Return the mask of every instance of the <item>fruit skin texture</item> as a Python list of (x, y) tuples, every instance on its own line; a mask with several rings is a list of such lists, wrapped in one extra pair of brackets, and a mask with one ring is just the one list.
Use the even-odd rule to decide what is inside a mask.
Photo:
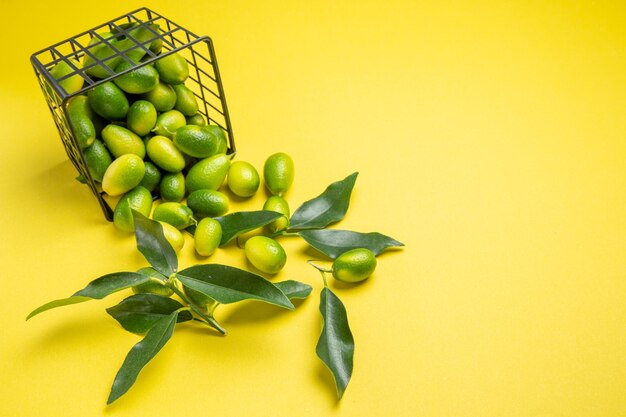
[(165, 222), (175, 227), (180, 230), (189, 227), (193, 222), (193, 212), (186, 205), (176, 202), (165, 202), (156, 207), (153, 214), (153, 220), (161, 222)]
[(193, 115), (186, 118), (186, 121), (188, 125), (192, 125), (203, 126), (207, 125), (207, 124), (204, 118), (201, 113), (197, 113)]
[(150, 191), (150, 192), (154, 191), (159, 184), (162, 177), (161, 173), (157, 167), (152, 162), (146, 161), (144, 162), (145, 168), (145, 173), (139, 185), (144, 187)]
[(170, 110), (163, 113), (158, 116), (155, 126), (153, 130), (154, 134), (168, 137), (169, 139), (173, 138), (176, 131), (180, 128), (186, 125), (186, 120), (184, 115), (180, 111), (176, 110)]
[(230, 157), (224, 154), (219, 154), (201, 160), (191, 167), (186, 177), (186, 184), (188, 192), (193, 192), (200, 189), (206, 189), (217, 190), (222, 184), (228, 172), (230, 164)]
[(176, 173), (181, 171), (185, 166), (185, 160), (182, 154), (170, 139), (164, 136), (157, 136), (150, 138), (146, 146), (147, 153), (150, 159), (159, 167), (171, 173)]
[(184, 175), (180, 172), (173, 174), (168, 174), (164, 175), (161, 181), (160, 186), (160, 194), (163, 201), (181, 202), (185, 195), (185, 180)]
[(132, 154), (127, 154), (121, 156), (113, 161), (106, 170), (102, 182), (102, 188), (108, 195), (112, 196), (121, 195), (137, 186), (141, 181), (145, 173), (145, 165), (143, 161), (139, 156)]
[(89, 106), (87, 97), (81, 95), (71, 98), (67, 105), (67, 114), (75, 135), (76, 140), (81, 148), (84, 149), (90, 146), (96, 140), (96, 132), (95, 127), (90, 117), (92, 111)]
[(140, 137), (130, 130), (118, 125), (110, 124), (103, 129), (101, 134), (104, 141), (111, 153), (116, 158), (126, 154), (134, 154), (143, 159), (146, 153), (145, 145)]
[(166, 239), (170, 244), (176, 253), (180, 251), (184, 245), (185, 241), (183, 235), (178, 229), (171, 225), (167, 223), (163, 222), (158, 222), (162, 225), (164, 235)]
[(102, 182), (104, 174), (109, 165), (112, 163), (112, 158), (102, 141), (96, 139), (91, 146), (83, 150), (87, 166), (92, 177), (95, 181)]
[(189, 208), (191, 208), (196, 218), (211, 217), (215, 217), (220, 216), (228, 212), (230, 203), (228, 197), (224, 194), (216, 190), (201, 189), (190, 193), (187, 198), (187, 204)]
[(196, 228), (194, 235), (195, 249), (198, 254), (202, 256), (209, 256), (213, 254), (218, 247), (222, 236), (222, 229), (219, 222), (211, 218), (208, 217), (201, 219)]
[(189, 75), (189, 69), (188, 64), (184, 57), (178, 53), (174, 53), (165, 57), (161, 58), (154, 63), (155, 67), (159, 74), (161, 80), (169, 84), (182, 84)]
[(122, 231), (130, 233), (134, 232), (134, 221), (132, 211), (132, 209), (136, 210), (145, 216), (149, 216), (152, 206), (152, 198), (151, 194), (145, 187), (138, 186), (133, 189), (122, 196), (115, 207), (113, 220), (115, 227)]
[(236, 195), (240, 197), (250, 197), (256, 193), (260, 184), (260, 177), (253, 165), (245, 161), (237, 161), (232, 163), (229, 169), (227, 183), (230, 190)]
[(377, 261), (374, 254), (369, 249), (363, 248), (356, 248), (348, 251), (339, 256), (333, 263), (332, 268), (333, 277), (339, 281), (351, 283), (363, 281), (373, 273), (377, 265)]
[(245, 253), (248, 260), (259, 270), (268, 274), (276, 274), (285, 266), (287, 258), (285, 251), (279, 243), (272, 239), (264, 236), (254, 236), (247, 240), (245, 246)]
[[(136, 294), (145, 293), (150, 293), (164, 296), (169, 297), (174, 293), (172, 289), (160, 283), (151, 280), (141, 284), (132, 287), (132, 291)], [(137, 272), (143, 275), (156, 278), (162, 280), (166, 278), (153, 268), (149, 267), (145, 267), (138, 270)]]
[(121, 120), (125, 119), (129, 108), (129, 103), (127, 98), (123, 91), (112, 82), (108, 81), (91, 89), (88, 93), (89, 104), (96, 114), (109, 120)]
[(205, 158), (213, 155), (217, 153), (219, 142), (220, 141), (214, 130), (208, 126), (184, 125), (185, 121), (184, 116), (180, 115), (183, 117), (183, 126), (178, 127), (173, 136), (173, 140), (176, 145), (181, 151), (190, 156), (198, 158)]
[(127, 124), (128, 128), (138, 135), (142, 137), (150, 133), (150, 132), (155, 126), (157, 118), (157, 112), (153, 104), (146, 100), (136, 100), (130, 107), (127, 116)]
[[(127, 93), (134, 94), (140, 94), (145, 93), (153, 89), (159, 83), (159, 75), (155, 68), (149, 65), (147, 65), (135, 69), (114, 79), (114, 83), (121, 89)], [(126, 61), (122, 61), (115, 67), (115, 71), (117, 74), (134, 66)]]
[(196, 97), (192, 91), (187, 87), (183, 84), (172, 85), (176, 93), (177, 97), (175, 109), (179, 111), (186, 116), (191, 116), (195, 115), (198, 111), (198, 105)]
[(174, 108), (176, 101), (176, 94), (174, 90), (171, 85), (161, 82), (159, 82), (156, 87), (141, 96), (141, 98), (150, 102), (154, 105), (155, 109), (159, 112), (163, 112), (171, 110)]
[[(68, 95), (77, 92), (83, 87), (84, 79), (78, 74), (76, 74), (59, 82), (60, 86), (65, 90)], [(50, 71), (50, 75), (56, 79), (61, 78), (75, 71), (66, 61), (59, 61)], [(77, 59), (69, 59), (74, 66), (79, 69), (83, 66), (81, 64)], [(49, 88), (50, 94), (51, 92)]]
[(295, 169), (293, 161), (291, 157), (285, 153), (280, 152), (274, 154), (267, 158), (264, 165), (264, 175), (265, 185), (272, 194), (282, 196), (289, 188), (293, 182)]
[(270, 196), (264, 204), (263, 209), (264, 210), (274, 211), (283, 214), (284, 216), (277, 219), (273, 222), (267, 225), (267, 229), (272, 233), (286, 229), (289, 225), (290, 210), (287, 201), (283, 197), (277, 196)]

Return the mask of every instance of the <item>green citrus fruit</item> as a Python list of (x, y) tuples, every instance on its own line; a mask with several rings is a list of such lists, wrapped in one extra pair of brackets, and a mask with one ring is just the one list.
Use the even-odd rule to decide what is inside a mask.
[(172, 54), (161, 58), (155, 62), (155, 66), (160, 76), (161, 80), (169, 84), (182, 84), (189, 75), (189, 69), (188, 64), (184, 57), (178, 53), (174, 53)]
[(88, 99), (86, 96), (80, 95), (72, 98), (68, 101), (67, 108), (67, 114), (74, 133), (74, 135), (80, 147), (84, 149), (92, 144), (96, 138), (96, 132), (94, 124), (90, 117), (93, 113), (88, 104)]
[(192, 125), (203, 126), (207, 125), (207, 124), (204, 118), (201, 113), (197, 113), (193, 115), (185, 118), (188, 125)]
[(285, 153), (280, 152), (272, 155), (267, 159), (264, 165), (264, 175), (265, 185), (272, 194), (281, 196), (288, 190), (292, 183), (294, 178), (294, 164), (292, 158)]
[(170, 110), (162, 113), (157, 117), (156, 124), (152, 131), (156, 135), (165, 136), (171, 139), (175, 136), (174, 135), (178, 128), (185, 126), (186, 122), (185, 116), (177, 110)]
[(263, 209), (264, 210), (274, 211), (283, 214), (284, 216), (277, 219), (266, 227), (272, 234), (278, 231), (285, 230), (289, 225), (289, 221), (290, 211), (289, 206), (287, 202), (284, 198), (279, 196), (273, 195), (268, 198), (264, 204)]
[(260, 184), (260, 178), (258, 173), (252, 164), (244, 161), (236, 161), (231, 164), (228, 172), (227, 183), (230, 190), (236, 195), (240, 197), (250, 197), (254, 195), (258, 189)]
[(156, 87), (148, 92), (141, 95), (141, 98), (150, 102), (154, 105), (155, 109), (159, 112), (163, 112), (168, 111), (173, 109), (176, 102), (176, 94), (172, 86), (163, 82), (159, 82)]
[(112, 82), (108, 81), (93, 88), (88, 93), (89, 104), (96, 114), (108, 120), (124, 120), (129, 109), (129, 102), (123, 91)]
[(219, 154), (201, 160), (192, 166), (188, 172), (186, 178), (186, 183), (187, 189), (190, 193), (202, 189), (206, 189), (217, 190), (222, 184), (228, 172), (230, 164), (230, 157), (223, 154)]
[(228, 212), (229, 208), (229, 200), (227, 196), (219, 191), (206, 189), (200, 189), (189, 194), (187, 198), (187, 204), (197, 218), (210, 217), (215, 217), (220, 216)]
[(113, 224), (120, 230), (131, 233), (134, 232), (134, 221), (132, 211), (132, 209), (136, 210), (145, 216), (149, 216), (152, 206), (152, 195), (145, 187), (137, 186), (123, 195), (115, 206)]
[(159, 184), (162, 176), (160, 171), (156, 165), (149, 161), (144, 161), (145, 169), (145, 173), (139, 185), (145, 188), (150, 192), (154, 191)]
[(162, 225), (164, 235), (166, 239), (170, 244), (174, 250), (177, 253), (181, 250), (185, 243), (183, 234), (175, 227), (165, 222), (158, 222)]
[(145, 166), (144, 162), (139, 156), (132, 154), (127, 154), (119, 157), (112, 162), (105, 171), (102, 182), (102, 188), (108, 195), (113, 196), (121, 195), (137, 186), (141, 181), (145, 173)]
[(108, 166), (112, 163), (112, 158), (102, 141), (96, 139), (89, 147), (83, 150), (86, 163), (92, 177), (96, 181), (101, 182)]
[(248, 260), (259, 270), (268, 274), (274, 274), (280, 271), (286, 263), (287, 257), (285, 252), (281, 245), (273, 239), (263, 236), (254, 236), (247, 240), (245, 244), (245, 253)]
[(198, 111), (198, 105), (196, 97), (192, 91), (187, 87), (183, 84), (172, 85), (176, 93), (177, 97), (175, 109), (179, 111), (186, 116), (191, 116), (195, 115)]
[(156, 221), (160, 221), (165, 222), (179, 229), (185, 229), (194, 223), (193, 214), (190, 208), (183, 204), (176, 202), (165, 202), (156, 207), (153, 214), (153, 219)]
[(141, 137), (148, 135), (155, 126), (157, 119), (157, 112), (153, 104), (146, 100), (136, 100), (130, 107), (127, 116), (127, 127)]
[(181, 202), (185, 195), (185, 179), (184, 175), (180, 172), (174, 174), (170, 173), (164, 175), (160, 183), (160, 195), (163, 201)]
[(219, 139), (208, 126), (186, 125), (177, 129), (174, 135), (173, 140), (176, 145), (180, 150), (188, 155), (198, 158), (205, 158), (214, 155), (217, 151)]
[(152, 136), (146, 145), (148, 157), (158, 166), (162, 169), (171, 173), (180, 172), (185, 166), (185, 160), (182, 154), (170, 139), (164, 136)]
[(162, 282), (167, 278), (154, 269), (150, 267), (146, 267), (138, 270), (137, 272), (143, 275), (148, 276), (155, 279), (137, 285), (132, 287), (132, 291), (137, 294), (144, 293), (150, 293), (160, 295), (167, 297), (171, 296), (175, 292), (170, 288), (168, 287)]
[(332, 271), (334, 278), (340, 281), (352, 283), (362, 281), (369, 277), (375, 270), (377, 263), (375, 256), (369, 249), (363, 248), (356, 248), (348, 251), (342, 254), (333, 262)]
[(118, 157), (127, 154), (134, 154), (143, 159), (146, 154), (146, 149), (143, 141), (137, 134), (130, 130), (118, 125), (112, 124), (108, 124), (102, 131), (102, 137), (109, 150), (114, 157)]
[[(125, 74), (119, 76), (114, 79), (114, 83), (121, 89), (127, 93), (134, 94), (139, 94), (146, 93), (156, 87), (159, 81), (159, 74), (153, 66), (149, 65), (143, 65), (145, 66), (138, 67)], [(116, 66), (115, 71), (117, 73), (127, 70), (133, 67), (134, 65), (126, 61), (122, 61)]]
[(222, 236), (222, 229), (219, 222), (211, 218), (207, 217), (200, 220), (196, 228), (194, 235), (194, 239), (195, 249), (198, 254), (202, 256), (209, 256), (213, 254), (218, 247)]
[[(84, 79), (72, 68), (68, 62), (62, 60), (55, 65), (50, 71), (51, 76), (58, 80), (73, 73), (76, 73), (58, 82), (68, 95), (72, 94), (78, 91), (83, 87)], [(77, 60), (73, 58), (68, 59), (77, 69), (81, 69), (81, 63)]]

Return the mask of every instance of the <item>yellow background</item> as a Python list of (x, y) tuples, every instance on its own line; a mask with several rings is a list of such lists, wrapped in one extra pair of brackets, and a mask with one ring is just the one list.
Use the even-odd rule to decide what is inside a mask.
[[(626, 7), (619, 1), (348, 1), (46, 2), (2, 0), (0, 88), (1, 140), (0, 165), (1, 294), (0, 309), (0, 416), (407, 416), (614, 417), (626, 415)], [(125, 296), (54, 310), (25, 323), (27, 312), (47, 301), (72, 294), (98, 275), (145, 266), (132, 238), (105, 222), (89, 189), (74, 180), (76, 173), (66, 156), (29, 62), (29, 54), (145, 4), (199, 35), (210, 35), (215, 43), (239, 153), (237, 157), (260, 167), (268, 154), (282, 150), (292, 155), (297, 167), (295, 183), (287, 197), (293, 208), (355, 170), (360, 172), (348, 217), (337, 227), (362, 231), (379, 231), (405, 242), (407, 248), (380, 256), (378, 269), (368, 282), (351, 288), (331, 286), (346, 304), (356, 341), (354, 376), (341, 403), (336, 403), (331, 378), (313, 353), (321, 324), (317, 307), (321, 281), (318, 273), (304, 262), (313, 255), (299, 239), (282, 239), (291, 259), (275, 280), (294, 278), (313, 284), (315, 293), (292, 313), (256, 303), (221, 308), (218, 317), (230, 333), (224, 339), (191, 324), (181, 325), (170, 342), (144, 370), (130, 392), (111, 407), (104, 406), (111, 383), (126, 354), (139, 337), (124, 331), (103, 310)], [(208, 260), (246, 267), (243, 252), (231, 247)], [(233, 202), (234, 210), (261, 208), (264, 192), (247, 202)], [(189, 235), (180, 264), (198, 263)]]

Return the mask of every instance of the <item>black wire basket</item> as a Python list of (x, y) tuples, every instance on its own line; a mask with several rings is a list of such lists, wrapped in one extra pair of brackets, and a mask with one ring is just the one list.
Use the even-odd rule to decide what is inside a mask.
[[(217, 125), (225, 131), (227, 139), (228, 154), (235, 153), (235, 144), (227, 106), (212, 40), (207, 36), (198, 36), (159, 14), (144, 7), (109, 21), (37, 52), (31, 56), (31, 62), (69, 158), (78, 171), (82, 179), (90, 188), (97, 199), (107, 220), (112, 221), (114, 212), (106, 199), (100, 185), (93, 179), (67, 113), (67, 104), (72, 97), (84, 94), (98, 85), (110, 81), (135, 69), (152, 63), (158, 59), (177, 52), (186, 59), (189, 65), (189, 76), (186, 82), (187, 87), (191, 89), (197, 98), (199, 111), (209, 124)], [(112, 47), (114, 54), (101, 60), (92, 53), (95, 48), (103, 44), (111, 47), (111, 40), (125, 37), (130, 40), (129, 47), (122, 50)], [(83, 78), (83, 85), (80, 90), (67, 92), (62, 85), (63, 81), (78, 76)], [(150, 35), (149, 39), (138, 41), (128, 33), (140, 27), (145, 27)], [(56, 77), (51, 74), (51, 70), (61, 62), (65, 62), (70, 71), (61, 77)], [(128, 69), (117, 73), (108, 65), (125, 60), (131, 64)], [(86, 72), (97, 65), (108, 74), (101, 78), (92, 77)], [(144, 57), (138, 64), (128, 58), (127, 54), (139, 49)], [(76, 60), (80, 61), (87, 56), (91, 58), (88, 65), (76, 65)], [(115, 34), (114, 38), (106, 38), (100, 35), (104, 30)], [(155, 52), (151, 46), (158, 42), (160, 47), (160, 52)]]

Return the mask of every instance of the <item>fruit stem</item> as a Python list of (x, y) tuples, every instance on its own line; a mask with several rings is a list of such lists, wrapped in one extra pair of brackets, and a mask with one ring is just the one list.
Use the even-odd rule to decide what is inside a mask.
[(202, 318), (208, 325), (218, 331), (221, 335), (226, 335), (227, 331), (211, 316), (207, 315), (197, 306), (190, 300), (188, 299), (182, 291), (180, 291), (174, 283), (170, 281), (168, 285), (180, 298), (188, 304), (192, 311)]
[(308, 260), (307, 263), (308, 263), (315, 268), (321, 273), (325, 287), (328, 287), (327, 279), (325, 274), (328, 273), (332, 272), (332, 269), (329, 269), (323, 268), (313, 263), (313, 260)]

